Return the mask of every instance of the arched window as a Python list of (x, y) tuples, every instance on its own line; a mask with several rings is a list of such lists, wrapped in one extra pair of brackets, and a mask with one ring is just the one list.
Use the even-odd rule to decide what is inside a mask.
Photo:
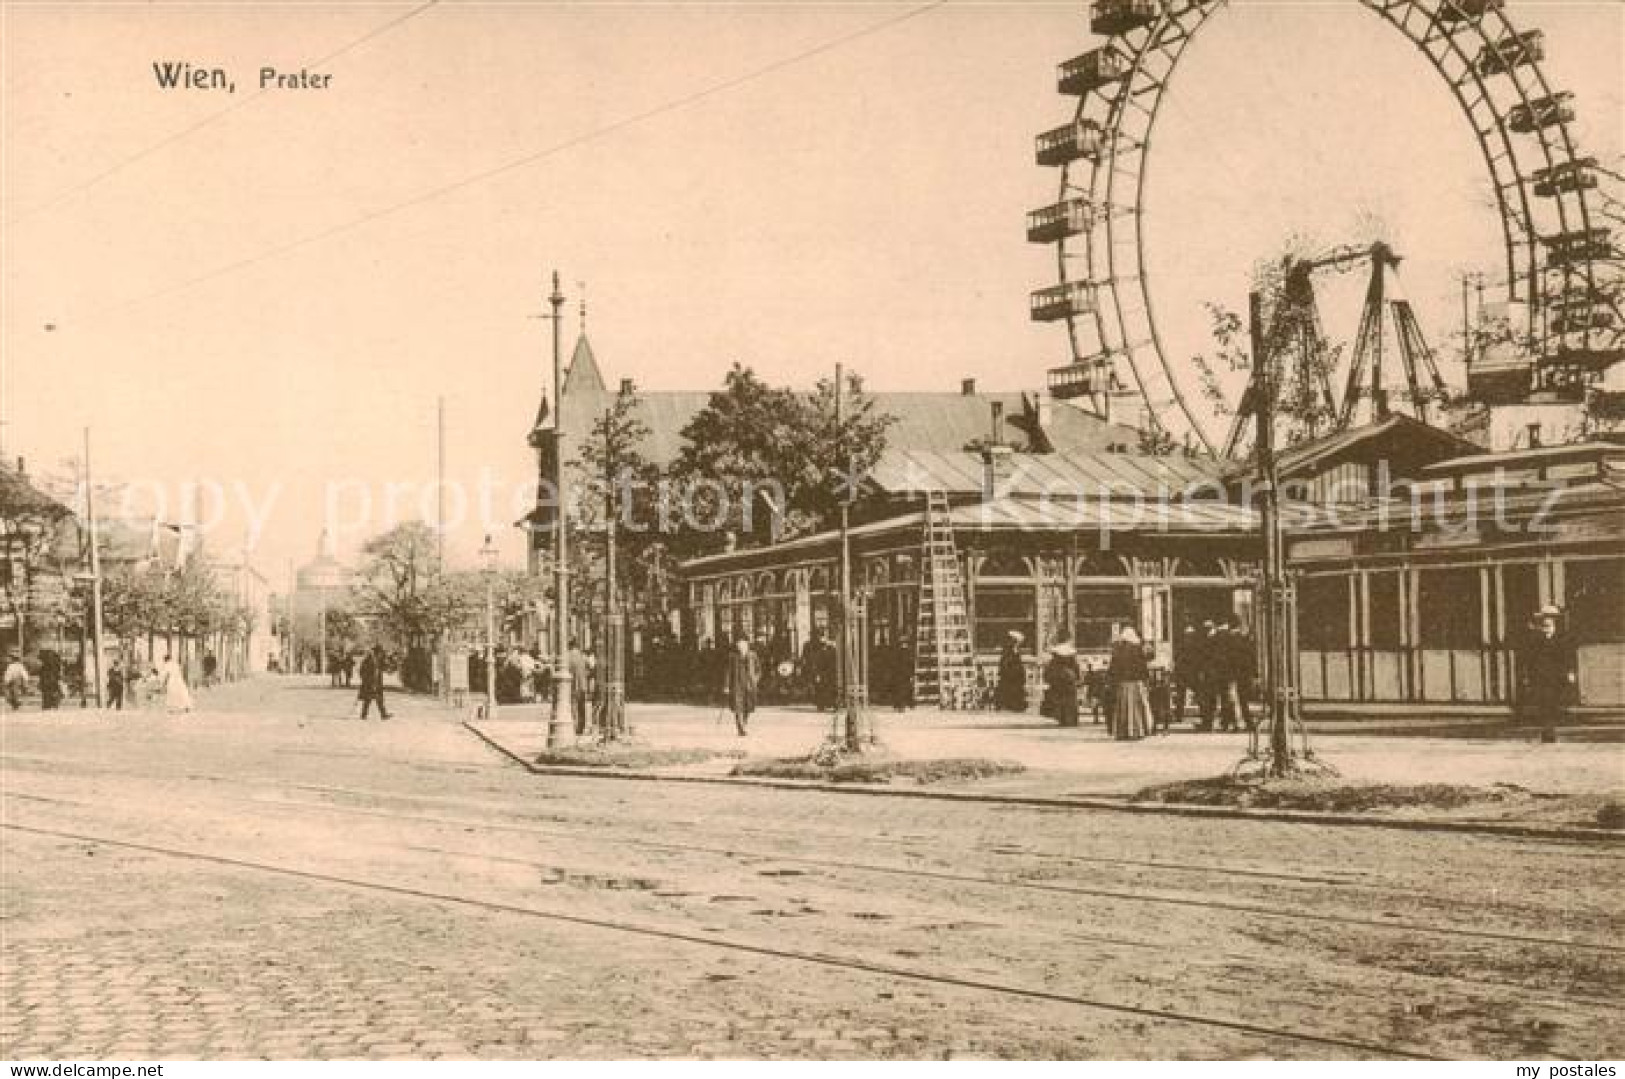
[(1226, 577), (1223, 566), (1217, 558), (1205, 557), (1182, 556), (1176, 560), (1174, 575), (1181, 578), (1213, 578), (1222, 579)]
[(1031, 577), (1031, 568), (1026, 558), (1012, 553), (997, 552), (988, 555), (983, 559), (977, 571), (977, 576), (982, 579), (1019, 578), (1027, 579)]

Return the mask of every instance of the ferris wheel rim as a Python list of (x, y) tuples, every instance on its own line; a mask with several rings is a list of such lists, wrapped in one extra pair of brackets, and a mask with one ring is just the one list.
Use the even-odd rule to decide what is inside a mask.
[[(1102, 364), (1113, 374), (1122, 359), (1144, 406), (1149, 429), (1172, 432), (1162, 413), (1173, 410), (1211, 455), (1216, 443), (1187, 398), (1189, 365), (1176, 364), (1161, 340), (1147, 272), (1145, 220), (1152, 131), (1182, 56), (1211, 16), (1230, 0), (1157, 0), (1154, 23), (1102, 35), (1106, 50), (1127, 52), (1130, 68), (1109, 95), (1096, 85), (1081, 93), (1072, 121), (1079, 127), (1101, 115), (1101, 151), (1087, 161), (1087, 188), (1074, 179), (1075, 160), (1062, 163), (1059, 184), (1061, 203), (1076, 191), (1087, 191), (1089, 220), (1080, 237), (1060, 236), (1055, 264), (1060, 285), (1082, 284), (1094, 299), (1087, 314), (1067, 313), (1065, 320), (1073, 365)], [(1518, 135), (1533, 136), (1533, 151), (1548, 177), (1584, 162), (1561, 106), (1554, 122), (1539, 121), (1538, 103), (1565, 103), (1572, 95), (1554, 93), (1544, 68), (1540, 30), (1519, 32), (1497, 0), (1356, 0), (1411, 42), (1447, 85), (1475, 139), (1496, 197), (1509, 299), (1529, 304), (1531, 337), (1539, 346), (1533, 369), (1539, 371), (1555, 335), (1546, 301), (1551, 277), (1565, 293), (1577, 279), (1589, 295), (1600, 295), (1598, 260), (1588, 256), (1556, 266), (1543, 258), (1537, 211), (1540, 194), (1520, 154)], [(1549, 195), (1559, 236), (1590, 233), (1597, 217), (1584, 185)], [(1508, 117), (1521, 107), (1538, 120), (1530, 130), (1518, 131)], [(1126, 174), (1131, 181), (1132, 205), (1117, 203), (1118, 184)], [(1166, 59), (1166, 70), (1143, 80), (1153, 55)], [(1132, 242), (1121, 240), (1121, 218), (1133, 217)], [(1125, 132), (1125, 119), (1141, 114), (1144, 126)], [(1097, 349), (1086, 348), (1081, 336), (1091, 324)], [(1580, 334), (1580, 348), (1587, 348), (1595, 334), (1587, 327)], [(1475, 7), (1477, 13), (1446, 19), (1446, 14)], [(1620, 316), (1618, 297), (1605, 301)], [(1073, 263), (1081, 259), (1084, 272), (1075, 274)], [(1499, 65), (1485, 70), (1485, 56)], [(1120, 260), (1133, 272), (1119, 273)]]

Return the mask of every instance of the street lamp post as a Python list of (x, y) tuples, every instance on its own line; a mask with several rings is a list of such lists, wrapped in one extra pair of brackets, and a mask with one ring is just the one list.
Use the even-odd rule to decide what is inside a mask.
[(480, 552), (486, 586), (485, 694), (486, 700), (486, 719), (494, 718), (496, 702), (495, 691), (495, 642), (494, 587), (496, 567), (497, 550), (489, 533)]
[(565, 442), (561, 329), (562, 309), (565, 299), (560, 289), (557, 271), (552, 276), (551, 304), (554, 392), (553, 481), (556, 505), (554, 534), (555, 618), (553, 675), (554, 689), (546, 735), (546, 747), (553, 748), (561, 747), (574, 729), (571, 676), (568, 668), (569, 586), (567, 566), (567, 530), (568, 500), (565, 496)]
[(94, 498), (94, 486), (91, 472), (90, 431), (88, 427), (84, 430), (84, 469), (87, 518), (90, 552), (90, 570), (92, 597), (91, 625), (92, 663), (92, 675), (95, 684), (94, 697), (98, 710), (104, 706), (103, 689), (103, 607), (102, 580), (99, 553), (98, 524)]
[(605, 742), (620, 738), (624, 732), (625, 670), (625, 613), (621, 608), (617, 582), (617, 515), (620, 511), (616, 492), (614, 411), (606, 410), (604, 417), (606, 464), (606, 587), (605, 698), (600, 736)]
[[(841, 694), (841, 705), (830, 740), (848, 753), (863, 752), (864, 726), (870, 725), (870, 736), (873, 740), (873, 726), (867, 723), (866, 692), (861, 654), (864, 645), (860, 610), (854, 594), (851, 559), (850, 508), (855, 492), (851, 481), (852, 463), (848, 455), (843, 479), (847, 486), (839, 506), (839, 565), (840, 617), (837, 659), (837, 676)], [(836, 428), (839, 433), (843, 423), (844, 365), (836, 364), (834, 414)]]

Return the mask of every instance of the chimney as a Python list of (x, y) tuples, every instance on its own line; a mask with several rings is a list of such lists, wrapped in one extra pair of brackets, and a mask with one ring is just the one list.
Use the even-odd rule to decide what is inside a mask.
[(20, 455), (16, 459), (16, 471), (20, 477), (26, 476), (26, 458)]
[(961, 394), (968, 397), (976, 395), (976, 380), (973, 378), (963, 378), (961, 384)]
[(1014, 451), (1011, 447), (1001, 444), (989, 445), (982, 453), (982, 498), (984, 502), (994, 500), (1002, 495), (1014, 472)]
[(621, 396), (630, 396), (634, 394), (635, 390), (635, 385), (633, 379), (623, 377), (620, 381), (620, 387), (619, 392)]
[(997, 446), (1005, 446), (1004, 431), (1004, 405), (1002, 401), (994, 400), (991, 404), (991, 443)]

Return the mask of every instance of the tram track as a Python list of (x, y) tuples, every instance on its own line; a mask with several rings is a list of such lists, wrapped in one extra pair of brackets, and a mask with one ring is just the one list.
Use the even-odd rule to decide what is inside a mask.
[[(863, 873), (954, 884), (1133, 903), (1147, 903), (1265, 918), (1288, 922), (1324, 924), (1399, 933), (1625, 955), (1625, 945), (1595, 941), (1298, 910), (1202, 897), (1125, 889), (1102, 888), (963, 873), (917, 867), (812, 857), (731, 846), (713, 846), (619, 835), (608, 842), (653, 851), (665, 851), (806, 866), (830, 871)], [(224, 795), (222, 800), (245, 804), (375, 818), (453, 828), (475, 828), (554, 839), (582, 840), (578, 830), (398, 811), (307, 800)], [(21, 794), (8, 788), (0, 796), (41, 799), (38, 795)], [(1223, 877), (1226, 869), (1201, 867), (1204, 872)], [(326, 787), (326, 792), (356, 794), (352, 789)], [(91, 802), (68, 803), (88, 809), (99, 808)], [(601, 830), (594, 838), (607, 839)], [(412, 798), (390, 795), (408, 801)]]
[(1073, 1007), (1145, 1019), (1192, 1025), (1266, 1040), (1283, 1041), (1386, 1058), (1433, 1060), (1444, 1059), (1419, 1048), (1250, 1022), (1168, 1008), (1151, 1007), (936, 970), (880, 962), (856, 956), (767, 945), (618, 918), (589, 916), (535, 906), (503, 902), (382, 880), (317, 871), (248, 858), (234, 857), (112, 835), (38, 827), (0, 820), (0, 830), (60, 841), (88, 844), (376, 894), (535, 919), (572, 926), (903, 981)]

